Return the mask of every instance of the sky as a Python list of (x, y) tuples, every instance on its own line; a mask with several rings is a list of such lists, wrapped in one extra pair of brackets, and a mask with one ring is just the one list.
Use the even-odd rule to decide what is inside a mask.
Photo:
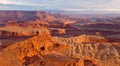
[(51, 9), (55, 10), (54, 9), (70, 11), (89, 10), (101, 10), (116, 11), (120, 11), (120, 0), (0, 0), (0, 10), (44, 10)]

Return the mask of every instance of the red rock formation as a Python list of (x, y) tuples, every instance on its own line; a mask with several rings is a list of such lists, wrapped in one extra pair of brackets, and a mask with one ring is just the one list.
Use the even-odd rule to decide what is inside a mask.
[[(9, 46), (1, 51), (0, 54), (0, 61), (1, 59), (0, 65), (3, 66), (24, 66), (22, 65), (33, 66), (39, 65), (42, 66), (61, 66), (119, 66), (119, 60), (120, 62), (119, 55), (117, 48), (116, 48), (112, 46), (108, 43), (103, 41), (103, 38), (95, 38), (95, 37), (87, 38), (84, 36), (80, 38), (80, 39), (85, 37), (84, 41), (76, 38), (70, 39), (72, 38), (65, 39), (64, 37), (64, 40), (57, 38), (51, 37), (49, 33), (50, 32), (44, 32), (44, 31), (38, 36), (36, 36), (30, 39), (28, 39), (24, 41), (18, 42)], [(94, 38), (98, 41), (91, 44), (87, 43), (88, 44), (82, 44), (88, 40), (93, 40), (93, 38)], [(118, 45), (117, 47), (119, 47)]]
[[(11, 45), (6, 44), (2, 44), (0, 50), (0, 57), (1, 63), (0, 61), (0, 66), (119, 66), (120, 64), (120, 43), (111, 43), (106, 40), (106, 38), (98, 36), (83, 35), (76, 37), (62, 38), (54, 37), (50, 36), (50, 31), (46, 29), (43, 29), (47, 26), (47, 27), (51, 27), (56, 30), (57, 35), (60, 34), (65, 34), (73, 36), (80, 35), (81, 33), (81, 31), (76, 27), (70, 24), (74, 24), (76, 22), (73, 20), (65, 19), (64, 16), (57, 15), (55, 18), (52, 14), (47, 14), (44, 12), (37, 12), (37, 14), (33, 12), (35, 18), (30, 23), (31, 17), (30, 16), (32, 12), (29, 13), (25, 12), (17, 12), (17, 17), (13, 16), (13, 12), (9, 12), (11, 13), (9, 14), (5, 12), (2, 12), (2, 15), (0, 15), (1, 18), (8, 17), (4, 20), (9, 20), (8, 16), (9, 17), (11, 17), (21, 22), (13, 21), (9, 21), (5, 24), (10, 27), (5, 28), (6, 29), (1, 28), (0, 35), (3, 36), (13, 36), (11, 37), (18, 36), (35, 36), (32, 38), (26, 39), (26, 40), (11, 44)], [(91, 27), (95, 28), (96, 26), (100, 26), (104, 24), (97, 24), (99, 25), (93, 24), (88, 24), (90, 25), (86, 25), (87, 28)], [(109, 38), (113, 37), (117, 39), (119, 42), (118, 38), (120, 37), (117, 35), (109, 37)], [(104, 28), (106, 28), (106, 26), (111, 27), (112, 24), (106, 24), (105, 23)], [(80, 22), (87, 22), (89, 21), (85, 19)], [(18, 26), (13, 28), (12, 27), (12, 31), (10, 28), (12, 26)], [(115, 25), (118, 27), (116, 27), (118, 30), (119, 25)], [(95, 29), (94, 33), (99, 31), (97, 31)], [(38, 18), (35, 22), (36, 17)], [(25, 19), (26, 22), (24, 22), (24, 17)], [(98, 35), (99, 35), (99, 33), (95, 33)], [(48, 26), (49, 24), (52, 26)], [(89, 31), (89, 28), (88, 30), (85, 31)], [(27, 13), (26, 15), (24, 14)], [(85, 26), (84, 24), (83, 27)], [(40, 28), (42, 29), (38, 29), (39, 28)], [(22, 21), (23, 19), (23, 23)]]
[(58, 34), (65, 34), (66, 32), (66, 30), (64, 29), (58, 29)]

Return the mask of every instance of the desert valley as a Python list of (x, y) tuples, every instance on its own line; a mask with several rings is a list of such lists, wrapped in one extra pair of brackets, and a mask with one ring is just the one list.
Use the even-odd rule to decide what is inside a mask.
[(116, 14), (76, 14), (68, 14), (59, 12), (39, 11), (0, 11), (0, 66), (120, 66), (120, 14), (114, 15)]

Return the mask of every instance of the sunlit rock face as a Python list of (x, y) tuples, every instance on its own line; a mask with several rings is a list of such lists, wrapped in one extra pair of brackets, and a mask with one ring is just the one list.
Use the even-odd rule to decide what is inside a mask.
[(45, 31), (44, 31), (39, 34), (39, 35), (32, 38), (27, 39), (23, 41), (15, 43), (3, 49), (0, 53), (0, 61), (1, 59), (0, 65), (3, 66), (119, 66), (120, 64), (120, 50), (119, 52), (120, 45), (118, 44), (114, 44), (107, 42), (107, 40), (103, 37), (95, 36), (83, 35), (76, 37), (64, 38), (52, 37), (49, 32)]

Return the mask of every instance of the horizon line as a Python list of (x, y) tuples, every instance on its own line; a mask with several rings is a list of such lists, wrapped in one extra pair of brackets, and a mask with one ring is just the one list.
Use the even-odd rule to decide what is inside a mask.
[(120, 12), (120, 9), (34, 9), (36, 10), (30, 9), (32, 10), (28, 9), (2, 9), (4, 10), (0, 9), (0, 11), (103, 11), (114, 12), (112, 11), (117, 12), (115, 11)]

